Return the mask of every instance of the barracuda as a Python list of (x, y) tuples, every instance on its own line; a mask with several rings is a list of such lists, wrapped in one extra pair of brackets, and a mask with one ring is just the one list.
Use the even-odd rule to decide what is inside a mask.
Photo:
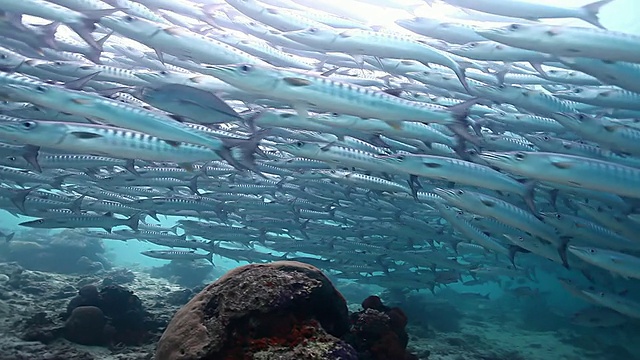
[(537, 152), (516, 152), (488, 153), (479, 154), (483, 160), (501, 169), (519, 175), (535, 179), (559, 183), (576, 187), (603, 191), (634, 198), (640, 198), (640, 169), (634, 168), (596, 159), (555, 153)]
[(119, 33), (142, 43), (155, 50), (162, 62), (162, 53), (172, 54), (178, 57), (209, 64), (258, 63), (266, 63), (236, 48), (216, 40), (180, 27), (169, 27), (146, 20), (128, 15), (103, 17), (101, 24)]
[(425, 155), (406, 155), (387, 156), (383, 157), (392, 168), (397, 171), (415, 176), (420, 176), (433, 179), (480, 187), (493, 190), (510, 192), (522, 196), (530, 209), (536, 209), (533, 200), (533, 183), (529, 184), (524, 184), (517, 181), (512, 178), (486, 166), (476, 164), (458, 159), (444, 157)]
[(499, 0), (443, 0), (448, 4), (478, 11), (502, 16), (526, 19), (571, 18), (581, 19), (599, 28), (603, 28), (599, 21), (598, 16), (601, 7), (602, 7), (614, 0), (606, 0), (596, 1), (581, 7), (563, 7), (549, 4), (517, 0), (506, 2)]
[(477, 214), (491, 217), (505, 224), (539, 237), (557, 246), (563, 246), (563, 243), (552, 227), (545, 224), (532, 214), (508, 202), (480, 193), (459, 189), (445, 189), (437, 188), (432, 190), (452, 205)]
[(127, 226), (134, 230), (137, 229), (140, 217), (139, 213), (128, 218), (122, 219), (113, 217), (111, 213), (108, 213), (104, 215), (85, 215), (61, 216), (39, 219), (20, 223), (19, 225), (28, 227), (37, 228), (102, 228), (111, 233), (112, 228), (118, 226)]
[(477, 31), (481, 35), (489, 39), (520, 48), (561, 56), (572, 57), (583, 57), (613, 61), (623, 61), (635, 63), (640, 62), (640, 54), (633, 50), (640, 46), (640, 36), (619, 32), (601, 29), (533, 24), (511, 24), (504, 27)]
[(570, 90), (553, 92), (554, 96), (564, 99), (602, 107), (635, 110), (640, 110), (640, 105), (637, 104), (640, 100), (640, 94), (620, 89), (613, 88), (609, 89), (605, 89), (594, 87), (580, 87)]
[(395, 34), (354, 29), (338, 32), (332, 29), (327, 29), (311, 27), (303, 30), (287, 32), (282, 35), (292, 40), (327, 51), (344, 52), (352, 54), (374, 56), (383, 58), (388, 57), (401, 58), (415, 60), (427, 65), (431, 63), (439, 64), (449, 68), (455, 73), (463, 87), (469, 90), (463, 70), (460, 65), (445, 52), (434, 48), (413, 38)]
[(276, 147), (280, 150), (289, 152), (294, 155), (322, 161), (334, 166), (353, 166), (369, 170), (381, 172), (393, 169), (388, 166), (389, 162), (372, 153), (336, 145), (331, 144), (325, 145), (314, 143), (307, 143), (300, 141), (293, 144), (277, 144)]
[(74, 151), (126, 159), (139, 159), (153, 161), (170, 161), (182, 164), (189, 164), (200, 161), (205, 162), (213, 160), (230, 159), (233, 164), (237, 163), (230, 155), (230, 148), (225, 147), (222, 140), (218, 149), (213, 151), (209, 148), (188, 143), (179, 143), (169, 142), (141, 132), (129, 131), (118, 128), (103, 126), (29, 120), (16, 123), (0, 123), (0, 138), (12, 141), (53, 148), (66, 151)]
[(435, 206), (439, 211), (442, 217), (448, 221), (453, 227), (472, 241), (486, 249), (499, 254), (509, 256), (509, 249), (503, 244), (489, 236), (472, 225), (464, 218), (464, 213), (460, 212), (456, 212), (451, 208), (443, 204), (438, 203), (434, 203)]
[(4, 1), (0, 2), (0, 10), (20, 14), (26, 14), (43, 18), (65, 24), (75, 31), (87, 44), (96, 49), (101, 49), (101, 46), (93, 38), (90, 33), (95, 21), (106, 15), (113, 13), (116, 9), (109, 9), (93, 10), (85, 9), (81, 12), (75, 11), (51, 2), (42, 0), (26, 0), (22, 1)]
[(554, 119), (567, 128), (585, 138), (596, 142), (606, 148), (615, 150), (634, 155), (640, 155), (640, 129), (626, 126), (619, 122), (614, 122), (606, 118), (598, 118), (579, 113), (559, 113), (554, 115)]
[(396, 123), (400, 121), (414, 121), (426, 123), (440, 123), (446, 125), (454, 125), (460, 123), (466, 116), (467, 108), (473, 104), (449, 108), (433, 105), (423, 104), (405, 100), (377, 91), (351, 84), (333, 81), (325, 77), (247, 64), (239, 64), (230, 66), (205, 66), (207, 73), (244, 90), (256, 93), (265, 94), (272, 98), (290, 102), (298, 111), (300, 116), (308, 117), (308, 107), (312, 106), (325, 110), (368, 118), (375, 118), (392, 123)]
[(195, 144), (210, 148), (215, 151), (222, 149), (222, 141), (211, 137), (190, 128), (169, 117), (113, 100), (105, 98), (85, 92), (70, 90), (55, 86), (42, 83), (25, 85), (11, 84), (4, 89), (12, 99), (17, 100), (28, 101), (41, 106), (45, 106), (56, 110), (86, 117), (95, 121), (146, 133), (160, 138), (167, 141), (183, 142)]

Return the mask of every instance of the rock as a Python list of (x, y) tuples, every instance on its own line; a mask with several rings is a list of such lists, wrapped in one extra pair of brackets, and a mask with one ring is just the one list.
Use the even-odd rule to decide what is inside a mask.
[(76, 308), (72, 311), (71, 315), (67, 320), (64, 327), (65, 332), (64, 336), (67, 340), (84, 345), (101, 345), (105, 342), (104, 335), (104, 329), (107, 322), (103, 312), (100, 308), (93, 306), (81, 306)]
[(345, 300), (321, 271), (310, 265), (297, 262), (282, 261), (269, 264), (254, 264), (236, 268), (205, 288), (175, 314), (157, 345), (156, 360), (254, 359), (294, 359), (298, 360), (317, 359), (356, 359), (354, 349), (337, 338), (349, 331), (349, 319)]
[(82, 287), (79, 291), (79, 295), (81, 296), (88, 301), (98, 301), (100, 295), (98, 290), (96, 286), (89, 284), (91, 285), (86, 285)]
[(94, 307), (99, 309), (107, 320), (104, 326), (102, 345), (114, 344), (139, 345), (151, 341), (155, 331), (166, 324), (155, 320), (152, 315), (143, 308), (141, 300), (129, 290), (119, 285), (106, 286), (99, 291), (95, 285), (85, 285), (79, 290), (78, 294), (68, 303), (66, 315), (70, 319), (76, 309), (84, 307)]
[(102, 286), (115, 285), (122, 285), (130, 283), (135, 280), (135, 274), (131, 271), (127, 269), (117, 269), (107, 273), (104, 278), (102, 282)]
[(164, 278), (184, 287), (192, 287), (200, 285), (207, 279), (214, 269), (209, 263), (197, 261), (172, 261), (160, 267), (153, 267), (150, 272), (151, 276), (159, 278)]
[(170, 304), (175, 305), (183, 305), (187, 303), (193, 296), (194, 295), (192, 291), (188, 289), (182, 289), (184, 290), (174, 291), (168, 294), (167, 298), (167, 302)]
[(397, 307), (391, 308), (384, 305), (379, 297), (375, 296), (370, 296), (362, 302), (363, 311), (358, 312), (351, 315), (352, 327), (351, 325), (350, 334), (346, 337), (348, 341), (358, 352), (361, 358), (366, 358), (370, 357), (377, 360), (418, 360), (417, 356), (407, 351), (406, 350), (409, 338), (405, 329), (408, 320), (407, 317), (401, 309)]

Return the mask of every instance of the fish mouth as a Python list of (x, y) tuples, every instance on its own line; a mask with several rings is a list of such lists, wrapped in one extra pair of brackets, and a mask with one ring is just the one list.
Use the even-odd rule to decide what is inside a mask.
[(567, 248), (567, 250), (577, 255), (578, 253), (587, 254), (588, 254), (588, 249), (580, 247), (573, 245), (568, 245)]

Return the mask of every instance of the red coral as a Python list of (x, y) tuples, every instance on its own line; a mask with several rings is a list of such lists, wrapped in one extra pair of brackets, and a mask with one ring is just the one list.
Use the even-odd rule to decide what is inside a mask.
[(362, 305), (363, 309), (372, 309), (380, 311), (384, 311), (385, 310), (385, 306), (383, 305), (382, 300), (377, 296), (373, 295), (368, 297), (362, 302)]
[(406, 326), (408, 322), (408, 319), (404, 312), (398, 307), (393, 307), (395, 308), (390, 309), (387, 313), (390, 319), (390, 325), (393, 329), (397, 331), (399, 330), (403, 330)]

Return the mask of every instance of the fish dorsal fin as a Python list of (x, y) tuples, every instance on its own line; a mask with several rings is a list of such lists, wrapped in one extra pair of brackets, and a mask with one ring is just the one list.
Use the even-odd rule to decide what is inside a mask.
[(90, 81), (98, 75), (100, 74), (100, 70), (96, 72), (77, 79), (65, 82), (64, 85), (65, 88), (73, 90), (80, 90)]
[(303, 78), (290, 77), (286, 77), (282, 79), (288, 84), (294, 86), (306, 86), (311, 85), (311, 81)]

